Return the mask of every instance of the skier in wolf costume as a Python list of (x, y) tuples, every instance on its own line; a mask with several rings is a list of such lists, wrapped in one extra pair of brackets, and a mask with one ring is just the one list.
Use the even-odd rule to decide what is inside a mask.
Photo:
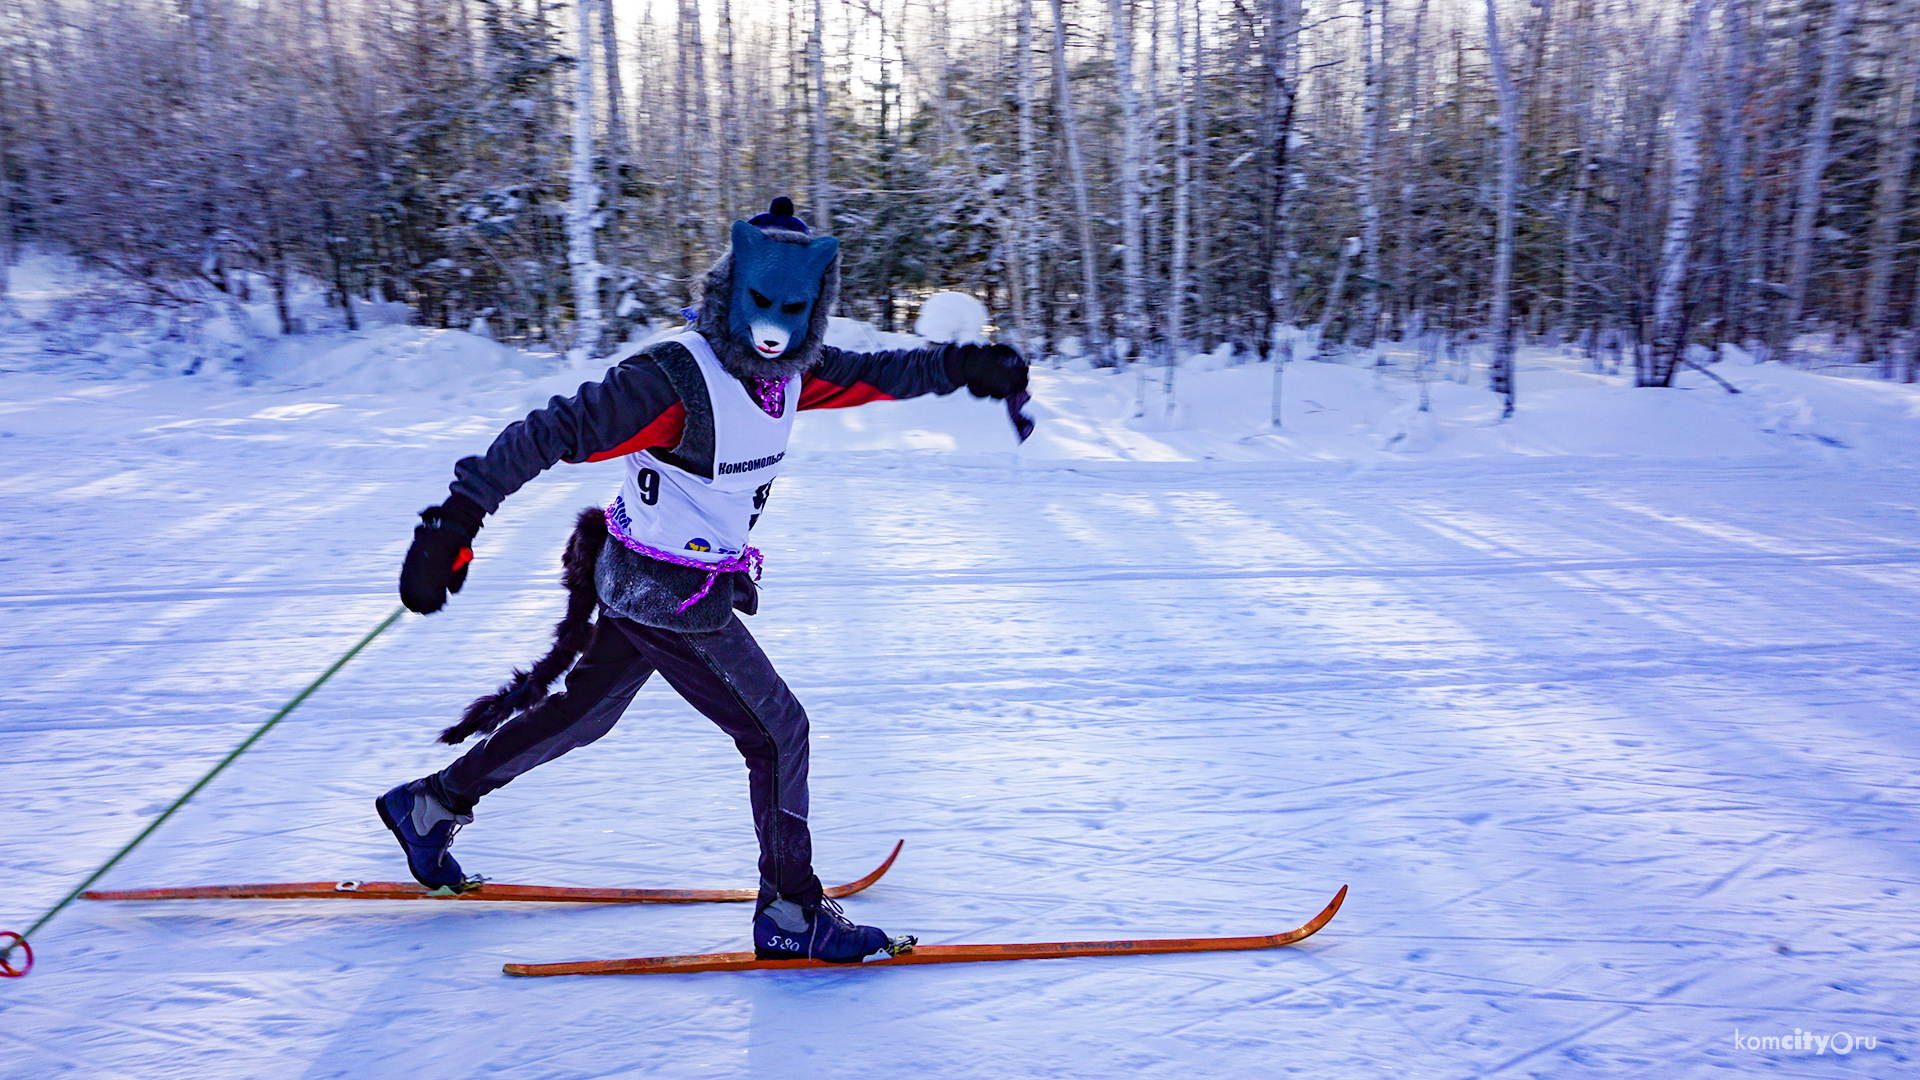
[[(760, 554), (747, 543), (783, 457), (795, 412), (969, 389), (974, 395), (1006, 399), (1025, 390), (1027, 365), (1010, 346), (943, 346), (875, 353), (852, 353), (823, 344), (839, 284), (838, 241), (811, 233), (783, 197), (765, 214), (731, 226), (731, 249), (709, 272), (691, 325), (500, 432), (484, 455), (459, 460), (447, 502), (423, 512), (401, 572), (400, 593), (408, 609), (431, 614), (463, 585), (482, 518), (533, 477), (556, 463), (624, 458), (627, 479), (609, 506), (582, 511), (563, 560), (569, 603), (552, 652), (494, 694), (480, 699), (441, 738), (451, 744), (485, 731), (486, 737), (444, 770), (392, 788), (375, 803), (423, 886), (458, 890), (472, 885), (448, 849), (478, 799), (536, 766), (604, 736), (654, 671), (734, 740), (748, 766), (761, 876), (752, 935), (758, 956), (855, 962), (889, 945), (883, 930), (854, 924), (825, 895), (812, 866), (808, 811), (808, 719), (736, 613), (755, 613)], [(564, 671), (565, 690), (547, 697), (547, 686)]]

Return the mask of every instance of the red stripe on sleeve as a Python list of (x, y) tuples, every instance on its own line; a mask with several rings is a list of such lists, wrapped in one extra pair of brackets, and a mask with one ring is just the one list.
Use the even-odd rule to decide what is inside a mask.
[(843, 387), (818, 377), (810, 375), (804, 380), (799, 410), (853, 407), (871, 402), (897, 400), (891, 396), (864, 382), (857, 382), (848, 387)]
[(671, 449), (679, 444), (683, 436), (686, 413), (684, 404), (676, 401), (637, 434), (614, 448), (596, 453), (586, 458), (587, 462), (597, 462), (655, 448)]

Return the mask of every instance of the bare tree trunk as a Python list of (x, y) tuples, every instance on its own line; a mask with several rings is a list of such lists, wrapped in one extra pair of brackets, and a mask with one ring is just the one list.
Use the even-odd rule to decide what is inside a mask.
[(1895, 10), (1896, 39), (1888, 64), (1891, 77), (1885, 80), (1893, 89), (1882, 117), (1864, 318), (1868, 348), (1887, 378), (1895, 378), (1894, 329), (1890, 299), (1894, 267), (1901, 228), (1906, 216), (1906, 180), (1911, 169), (1915, 146), (1915, 82), (1920, 79), (1920, 1), (1900, 0)]
[(335, 290), (344, 315), (344, 321), (349, 332), (357, 332), (360, 328), (353, 305), (341, 252), (342, 239), (330, 202), (321, 199), (319, 206), (322, 217), (322, 225), (326, 233), (326, 247), (332, 267)]
[[(627, 125), (625, 98), (621, 77), (616, 19), (612, 0), (601, 0), (599, 11), (606, 97), (607, 147), (606, 184), (603, 191), (603, 202), (609, 221), (619, 223), (632, 155)], [(615, 304), (616, 324), (612, 332), (617, 339), (631, 323), (626, 317), (633, 313), (623, 298)], [(609, 258), (618, 263), (622, 233), (616, 227), (606, 237), (610, 251)]]
[(715, 192), (716, 159), (722, 155), (716, 154), (708, 81), (706, 77), (703, 29), (699, 0), (681, 0), (686, 33), (685, 42), (690, 60), (690, 70), (683, 66), (693, 90), (692, 119), (697, 164), (694, 171), (691, 221), (688, 226), (693, 234), (692, 244), (697, 251), (707, 243), (706, 234), (719, 203)]
[[(1596, 48), (1594, 5), (1597, 0), (1582, 0), (1575, 6), (1572, 51), (1572, 113), (1574, 152), (1570, 157), (1573, 177), (1562, 255), (1562, 301), (1574, 326), (1593, 319), (1593, 294), (1586, 281), (1587, 269), (1585, 248), (1588, 242), (1588, 205), (1593, 188), (1597, 154), (1592, 144), (1601, 131), (1594, 119), (1594, 102), (1599, 90), (1594, 73)], [(1598, 326), (1588, 326), (1590, 355), (1598, 356)]]
[(262, 208), (269, 223), (268, 251), (271, 257), (269, 275), (273, 288), (276, 312), (282, 336), (292, 336), (301, 333), (301, 324), (293, 318), (289, 301), (291, 270), (279, 223), (279, 217), (267, 196), (262, 191)]
[(576, 60), (571, 142), (570, 195), (567, 213), (568, 259), (571, 266), (576, 318), (572, 352), (577, 362), (584, 362), (598, 355), (601, 335), (601, 313), (598, 295), (599, 268), (594, 253), (594, 220), (597, 199), (593, 173), (593, 98), (591, 16), (594, 0), (575, 0), (576, 40)]
[(697, 241), (692, 228), (691, 192), (698, 184), (692, 179), (698, 154), (692, 114), (692, 80), (689, 69), (690, 51), (686, 29), (686, 0), (678, 0), (673, 27), (674, 67), (662, 80), (671, 86), (671, 119), (673, 135), (673, 153), (663, 172), (665, 181), (659, 187), (662, 210), (668, 221), (676, 248), (677, 277), (691, 284), (697, 272)]
[[(1761, 192), (1768, 179), (1760, 175), (1764, 163), (1778, 156), (1778, 112), (1756, 126), (1749, 158), (1751, 167), (1742, 174), (1751, 176), (1743, 186), (1747, 194), (1739, 209), (1744, 215), (1739, 244), (1745, 261), (1741, 268), (1741, 342), (1754, 345), (1772, 357), (1779, 353), (1770, 347), (1774, 342), (1776, 317), (1772, 302), (1782, 292), (1767, 281), (1782, 272), (1773, 238), (1783, 223), (1785, 209), (1777, 198), (1760, 199)], [(1753, 16), (1751, 33), (1743, 36), (1743, 41), (1752, 51), (1748, 88), (1757, 92), (1759, 87), (1753, 85), (1767, 54), (1766, 21), (1758, 16), (1764, 13), (1764, 0), (1754, 0), (1742, 10), (1742, 19)]]
[(198, 77), (197, 92), (203, 99), (211, 96), (215, 88), (213, 68), (213, 49), (211, 29), (205, 0), (188, 0), (188, 16), (194, 38), (196, 69)]
[(1693, 222), (1696, 214), (1702, 174), (1700, 146), (1700, 81), (1714, 0), (1696, 0), (1687, 25), (1686, 38), (1678, 63), (1677, 84), (1674, 92), (1671, 143), (1672, 170), (1667, 221), (1662, 247), (1660, 270), (1653, 305), (1651, 363), (1638, 371), (1637, 386), (1668, 386), (1684, 352), (1686, 285)]
[(815, 96), (813, 114), (810, 196), (815, 223), (821, 232), (832, 232), (832, 198), (829, 174), (829, 130), (828, 97), (824, 57), (824, 0), (813, 0), (814, 22), (813, 31), (808, 44), (808, 61)]
[(1791, 235), (1791, 261), (1787, 279), (1788, 299), (1785, 316), (1776, 330), (1777, 343), (1784, 345), (1789, 336), (1798, 330), (1805, 313), (1815, 234), (1822, 205), (1821, 181), (1830, 160), (1831, 138), (1839, 89), (1844, 72), (1848, 41), (1858, 0), (1834, 0), (1832, 9), (1823, 22), (1821, 38), (1822, 65), (1809, 132), (1801, 159), (1796, 206)]
[(1352, 259), (1361, 250), (1362, 242), (1359, 237), (1347, 237), (1341, 249), (1338, 264), (1320, 317), (1315, 326), (1315, 342), (1322, 338), (1339, 310)]
[(1749, 280), (1754, 274), (1743, 221), (1750, 212), (1748, 203), (1753, 186), (1747, 174), (1749, 163), (1748, 117), (1744, 105), (1751, 97), (1753, 81), (1749, 36), (1751, 0), (1728, 0), (1724, 17), (1727, 46), (1722, 102), (1725, 116), (1720, 172), (1721, 202), (1719, 234), (1722, 317), (1721, 339), (1738, 343), (1748, 327)]
[[(199, 124), (197, 154), (202, 168), (212, 171), (219, 167), (213, 163), (213, 134), (220, 124), (215, 99), (217, 85), (214, 70), (214, 53), (211, 28), (205, 0), (188, 0), (189, 26), (193, 35), (197, 80), (194, 90), (195, 113)], [(221, 231), (220, 211), (214, 195), (216, 185), (207, 181), (203, 184), (202, 231), (206, 250), (203, 257), (209, 276), (222, 293), (228, 290), (227, 270), (219, 239)], [(240, 326), (251, 326), (248, 322), (241, 321)]]
[(1033, 56), (1033, 0), (1018, 0), (1016, 62), (1021, 192), (1018, 257), (1020, 265), (1021, 300), (1016, 311), (1022, 346), (1035, 361), (1046, 351), (1046, 343), (1041, 339), (1038, 312), (1040, 247), (1039, 236), (1039, 203), (1036, 152)]
[[(634, 54), (638, 60), (633, 98), (632, 130), (635, 143), (661, 138), (665, 133), (660, 130), (660, 116), (663, 110), (661, 82), (657, 61), (659, 38), (653, 14), (653, 6), (649, 3), (643, 7), (639, 24), (636, 29)], [(650, 160), (654, 155), (637, 155), (633, 163), (637, 172), (644, 176), (656, 169)], [(657, 193), (653, 201), (660, 202)]]
[[(1158, 166), (1161, 156), (1163, 110), (1160, 101), (1162, 18), (1162, 0), (1145, 0), (1149, 13), (1144, 79), (1140, 79), (1141, 133), (1138, 164), (1144, 208), (1143, 291), (1146, 296), (1163, 296), (1165, 287), (1161, 274), (1165, 227), (1164, 182), (1160, 179)], [(1164, 329), (1147, 319), (1146, 335), (1154, 344), (1144, 355), (1157, 355), (1164, 351)], [(1128, 0), (1131, 20), (1137, 11), (1132, 0)]]
[(1104, 316), (1101, 305), (1098, 276), (1098, 259), (1091, 231), (1091, 215), (1086, 174), (1078, 133), (1078, 125), (1066, 60), (1066, 27), (1062, 0), (1052, 0), (1054, 20), (1054, 64), (1058, 105), (1071, 175), (1083, 270), (1082, 309), (1087, 350), (1098, 366), (1109, 366), (1112, 362), (1105, 349)]
[(631, 161), (631, 150), (625, 116), (625, 102), (620, 71), (616, 21), (614, 15), (612, 0), (601, 0), (601, 35), (604, 60), (608, 123), (608, 147), (612, 163), (611, 175), (618, 179), (620, 167)]
[[(1205, 78), (1205, 34), (1199, 0), (1193, 0), (1194, 5), (1192, 78), (1183, 99), (1191, 106), (1194, 137), (1190, 144), (1192, 181), (1204, 204), (1209, 182), (1208, 161), (1208, 114)], [(1214, 308), (1210, 277), (1206, 272), (1211, 260), (1211, 228), (1203, 211), (1194, 221), (1194, 264), (1200, 271), (1200, 281), (1195, 291), (1195, 315), (1194, 342), (1201, 348), (1207, 347), (1210, 337), (1208, 330)]]
[(15, 166), (15, 123), (12, 110), (16, 94), (13, 87), (15, 71), (11, 42), (0, 50), (0, 315), (9, 315), (15, 310), (10, 291), (10, 269), (18, 259), (17, 205), (13, 178)]
[(1175, 162), (1173, 205), (1174, 215), (1169, 288), (1167, 302), (1167, 335), (1171, 353), (1167, 375), (1169, 396), (1172, 388), (1173, 367), (1181, 353), (1187, 349), (1186, 312), (1187, 293), (1190, 287), (1189, 266), (1192, 166), (1191, 92), (1188, 82), (1190, 68), (1186, 50), (1185, 0), (1174, 0), (1174, 49), (1176, 57), (1176, 88), (1174, 146)]
[(1294, 58), (1298, 51), (1301, 10), (1299, 0), (1268, 0), (1269, 32), (1266, 79), (1269, 105), (1270, 173), (1267, 184), (1268, 214), (1262, 239), (1267, 280), (1264, 329), (1260, 348), (1264, 359), (1273, 359), (1276, 332), (1294, 320), (1292, 258), (1290, 247), (1290, 146), (1299, 92), (1294, 77)]
[(1419, 0), (1407, 49), (1407, 106), (1406, 141), (1399, 205), (1399, 237), (1396, 246), (1395, 294), (1399, 299), (1395, 306), (1403, 321), (1414, 317), (1418, 301), (1414, 289), (1414, 249), (1418, 241), (1419, 226), (1415, 223), (1414, 208), (1425, 172), (1426, 119), (1421, 97), (1424, 56), (1424, 33), (1429, 0)]
[[(1916, 355), (1916, 351), (1920, 349), (1920, 342), (1909, 341), (1902, 377), (1904, 382), (1913, 383), (1920, 377), (1920, 355)], [(1908, 325), (1911, 330), (1920, 333), (1920, 272), (1916, 272), (1914, 276), (1912, 296), (1909, 303)]]
[(1381, 54), (1384, 50), (1384, 30), (1386, 0), (1362, 0), (1361, 38), (1363, 57), (1363, 115), (1358, 163), (1359, 181), (1359, 204), (1363, 253), (1363, 273), (1368, 280), (1362, 299), (1357, 344), (1371, 345), (1374, 341), (1379, 315), (1380, 246), (1381, 230), (1378, 191), (1378, 153), (1381, 106)]
[(1139, 94), (1132, 66), (1132, 25), (1129, 8), (1132, 0), (1109, 0), (1115, 74), (1119, 92), (1122, 132), (1122, 154), (1120, 168), (1122, 252), (1125, 313), (1123, 332), (1128, 342), (1127, 357), (1115, 355), (1116, 362), (1140, 356), (1145, 346), (1145, 286), (1141, 226), (1141, 186), (1142, 148)]
[(740, 115), (735, 64), (735, 30), (731, 10), (731, 0), (720, 0), (719, 21), (720, 45), (720, 144), (717, 155), (719, 172), (717, 199), (720, 219), (729, 221), (735, 218), (741, 204), (741, 198), (734, 172), (734, 161), (748, 151), (740, 135), (739, 120)]
[(1507, 64), (1498, 22), (1496, 0), (1485, 0), (1490, 64), (1493, 70), (1498, 102), (1499, 130), (1499, 184), (1495, 255), (1491, 293), (1490, 329), (1495, 341), (1490, 388), (1504, 398), (1503, 417), (1512, 415), (1514, 407), (1514, 343), (1511, 313), (1511, 280), (1515, 241), (1519, 158), (1518, 139), (1519, 109), (1518, 92)]
[(949, 18), (943, 0), (927, 0), (928, 16), (930, 27), (930, 46), (933, 52), (935, 65), (934, 79), (935, 109), (934, 152), (936, 157), (944, 153), (953, 139), (952, 102), (949, 55)]

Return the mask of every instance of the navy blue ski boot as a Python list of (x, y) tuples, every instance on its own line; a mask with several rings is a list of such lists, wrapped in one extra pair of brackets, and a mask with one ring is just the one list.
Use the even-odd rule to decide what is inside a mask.
[(410, 871), (417, 881), (428, 888), (461, 891), (479, 884), (480, 878), (467, 878), (449, 850), (453, 837), (460, 827), (473, 821), (471, 814), (452, 814), (428, 789), (426, 779), (419, 779), (397, 786), (376, 800), (376, 807), (382, 820), (399, 841), (406, 854)]
[(886, 950), (891, 956), (912, 946), (912, 938), (891, 939), (879, 928), (854, 924), (831, 899), (822, 899), (817, 907), (809, 908), (789, 899), (778, 899), (765, 907), (755, 917), (753, 931), (756, 958), (762, 960), (811, 959), (837, 963), (856, 963), (874, 953)]

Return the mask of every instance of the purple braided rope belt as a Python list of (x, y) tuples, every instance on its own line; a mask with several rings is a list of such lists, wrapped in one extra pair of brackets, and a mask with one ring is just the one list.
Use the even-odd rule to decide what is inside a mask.
[(604, 511), (610, 535), (629, 549), (644, 556), (671, 564), (708, 572), (707, 579), (698, 591), (679, 605), (675, 613), (683, 613), (709, 594), (720, 574), (741, 571), (750, 571), (757, 582), (762, 573), (762, 552), (751, 546), (746, 546), (738, 556), (716, 563), (704, 562), (645, 544), (632, 538), (619, 525), (610, 507)]

